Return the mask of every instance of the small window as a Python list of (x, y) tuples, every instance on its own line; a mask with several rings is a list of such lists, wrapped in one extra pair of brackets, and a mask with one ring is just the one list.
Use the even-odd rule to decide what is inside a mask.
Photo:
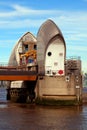
[(37, 45), (34, 45), (34, 49), (37, 50)]
[(25, 45), (25, 50), (28, 51), (28, 45)]
[(48, 52), (48, 56), (51, 56), (53, 54), (50, 52)]

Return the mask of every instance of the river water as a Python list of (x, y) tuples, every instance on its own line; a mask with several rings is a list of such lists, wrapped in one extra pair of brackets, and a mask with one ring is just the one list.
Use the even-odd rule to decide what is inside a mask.
[(50, 106), (38, 106), (34, 104), (30, 105), (31, 104), (24, 104), (14, 103), (6, 101), (6, 89), (4, 88), (0, 88), (0, 130), (87, 130), (87, 106), (86, 104), (82, 106), (68, 106), (66, 107), (62, 106), (58, 107)]

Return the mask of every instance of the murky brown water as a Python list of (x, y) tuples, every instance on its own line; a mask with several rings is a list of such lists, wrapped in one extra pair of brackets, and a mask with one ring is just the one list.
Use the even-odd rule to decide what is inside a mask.
[(6, 93), (5, 89), (0, 89), (0, 130), (87, 130), (87, 105), (84, 105), (79, 107), (73, 106), (75, 107), (57, 107), (37, 106), (34, 104), (31, 105), (27, 104), (19, 104), (8, 102), (6, 100)]

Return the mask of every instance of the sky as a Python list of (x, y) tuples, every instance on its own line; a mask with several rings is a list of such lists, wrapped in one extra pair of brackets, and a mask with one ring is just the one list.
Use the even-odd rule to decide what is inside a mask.
[(27, 32), (30, 32), (37, 37), (37, 34), (40, 27), (46, 20), (50, 19), (54, 21), (55, 23), (60, 29), (64, 37), (66, 44), (66, 49), (67, 47), (66, 53), (66, 57), (69, 58), (73, 56), (78, 57), (80, 57), (82, 62), (82, 71), (87, 72), (87, 26), (87, 0), (14, 0), (16, 1), (10, 0), (0, 0), (0, 64), (6, 64), (8, 61), (11, 54), (11, 52), (15, 44), (20, 38), (22, 36)]

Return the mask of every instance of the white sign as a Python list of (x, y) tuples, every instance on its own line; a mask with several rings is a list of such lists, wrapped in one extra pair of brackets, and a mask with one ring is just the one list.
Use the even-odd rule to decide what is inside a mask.
[(79, 86), (78, 84), (76, 87), (77, 89), (81, 87)]

